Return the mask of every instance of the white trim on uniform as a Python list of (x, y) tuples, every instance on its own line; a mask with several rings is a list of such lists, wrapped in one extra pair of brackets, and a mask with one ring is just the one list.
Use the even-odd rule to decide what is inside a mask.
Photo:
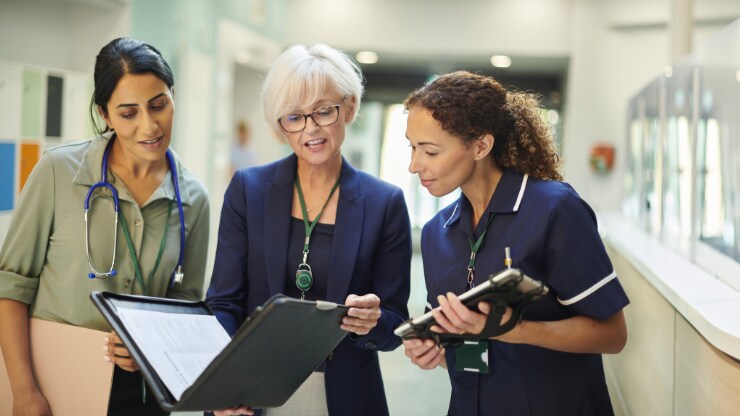
[(456, 213), (460, 206), (460, 203), (458, 199), (457, 205), (456, 203), (455, 208), (450, 216), (443, 226), (445, 228), (447, 228), (449, 226), (450, 222), (455, 216)]
[(514, 212), (518, 211), (521, 202), (526, 186), (528, 178), (528, 174), (523, 175), (523, 179), (517, 199), (513, 209)]
[(571, 298), (566, 300), (562, 300), (558, 297), (558, 302), (563, 305), (566, 306), (573, 304), (585, 298), (599, 289), (605, 285), (610, 281), (616, 278), (617, 276), (615, 271), (612, 271), (612, 273), (588, 289), (581, 293)]

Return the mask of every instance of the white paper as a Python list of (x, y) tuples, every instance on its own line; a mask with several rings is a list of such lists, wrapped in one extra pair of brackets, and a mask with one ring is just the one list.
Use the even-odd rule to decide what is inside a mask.
[(118, 314), (132, 338), (176, 400), (180, 400), (183, 393), (231, 340), (229, 336), (214, 316), (206, 315), (168, 313), (143, 310), (118, 308)]

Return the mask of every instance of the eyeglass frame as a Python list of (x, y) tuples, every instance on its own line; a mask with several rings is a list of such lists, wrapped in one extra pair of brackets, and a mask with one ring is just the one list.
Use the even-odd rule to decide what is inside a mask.
[[(307, 119), (310, 117), (315, 124), (320, 127), (324, 127), (332, 125), (336, 123), (339, 119), (340, 108), (343, 104), (338, 104), (321, 107), (318, 109), (307, 114), (293, 113), (286, 114), (282, 116), (277, 120), (280, 127), (284, 132), (289, 133), (298, 133), (304, 131), (307, 125)], [(291, 116), (292, 115), (299, 115), (303, 117), (304, 121), (304, 125), (300, 130), (290, 131), (285, 128), (282, 123), (282, 119), (287, 116)], [(330, 108), (336, 108), (336, 119), (330, 123), (326, 124), (319, 124), (314, 117), (316, 113), (323, 109), (327, 109)]]

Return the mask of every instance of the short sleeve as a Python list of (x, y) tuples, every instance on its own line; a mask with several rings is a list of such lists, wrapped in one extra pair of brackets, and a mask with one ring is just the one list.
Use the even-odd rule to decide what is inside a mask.
[(571, 310), (574, 315), (581, 315), (601, 320), (606, 319), (619, 311), (629, 303), (627, 296), (618, 280), (603, 243), (598, 233), (596, 218), (592, 209), (568, 185), (560, 195), (550, 215), (546, 244), (546, 255), (548, 284), (555, 293), (560, 304)]

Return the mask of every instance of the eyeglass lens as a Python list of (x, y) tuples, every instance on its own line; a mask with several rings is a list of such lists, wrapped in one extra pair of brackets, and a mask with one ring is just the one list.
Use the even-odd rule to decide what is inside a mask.
[(290, 133), (304, 130), (309, 117), (319, 126), (327, 126), (337, 122), (339, 115), (339, 105), (323, 107), (309, 114), (301, 114), (297, 113), (284, 116), (279, 119), (279, 122), (281, 126), (285, 131)]

